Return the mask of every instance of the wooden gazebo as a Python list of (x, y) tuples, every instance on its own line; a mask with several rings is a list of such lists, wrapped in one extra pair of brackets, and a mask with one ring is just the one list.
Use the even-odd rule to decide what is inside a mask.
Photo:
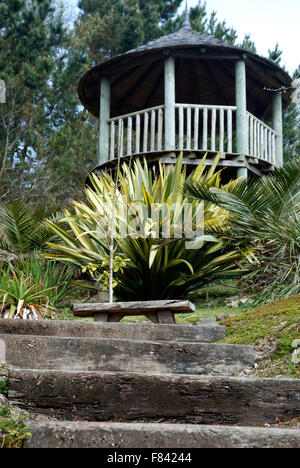
[(240, 48), (193, 30), (186, 10), (183, 24), (180, 30), (104, 62), (88, 71), (79, 82), (79, 96), (82, 103), (93, 115), (99, 117), (100, 123), (98, 155), (98, 168), (104, 170), (115, 165), (119, 158), (126, 159), (146, 156), (151, 163), (159, 160), (168, 164), (175, 162), (179, 153), (183, 151), (185, 164), (193, 166), (197, 165), (204, 154), (208, 152), (207, 165), (212, 164), (215, 154), (221, 153), (220, 166), (230, 168), (233, 175), (247, 176), (248, 170), (257, 175), (283, 165), (282, 110), (289, 102), (289, 95), (271, 91), (291, 86), (292, 78), (272, 61)]

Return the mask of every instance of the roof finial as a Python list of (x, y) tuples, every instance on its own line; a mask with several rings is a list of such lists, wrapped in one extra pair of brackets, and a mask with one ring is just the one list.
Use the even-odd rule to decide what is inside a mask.
[(189, 29), (191, 30), (192, 28), (190, 20), (190, 17), (188, 4), (188, 0), (186, 0), (186, 6), (185, 10), (184, 17), (182, 25), (182, 29)]

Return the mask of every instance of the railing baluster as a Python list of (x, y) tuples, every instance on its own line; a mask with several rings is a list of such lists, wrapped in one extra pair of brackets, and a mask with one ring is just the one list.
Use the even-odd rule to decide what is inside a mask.
[(259, 155), (260, 139), (259, 127), (259, 123), (257, 120), (256, 123), (256, 155), (259, 159), (260, 153)]
[(187, 149), (191, 149), (191, 109), (192, 108), (188, 107), (187, 112)]
[(228, 153), (232, 153), (233, 151), (233, 135), (232, 116), (232, 111), (230, 108), (227, 112), (227, 135), (228, 133), (227, 151)]
[(271, 130), (268, 130), (268, 159), (271, 164), (272, 162), (272, 134)]
[(141, 129), (141, 118), (139, 114), (137, 115), (136, 116), (136, 137), (135, 148), (135, 152), (136, 154), (140, 153), (140, 147)]
[(212, 110), (211, 131), (211, 150), (214, 151), (216, 150), (216, 110), (214, 107)]
[(162, 144), (163, 126), (163, 111), (160, 107), (160, 109), (158, 109), (158, 124), (157, 143), (157, 150), (160, 151), (162, 150)]
[(276, 137), (275, 132), (272, 136), (272, 161), (273, 165), (275, 165), (276, 157)]
[(123, 119), (119, 119), (118, 122), (118, 158), (123, 157), (123, 143), (124, 127), (124, 123)]
[(262, 159), (264, 159), (264, 130), (263, 125), (260, 125), (261, 144), (260, 157)]
[(202, 149), (207, 150), (208, 138), (208, 110), (206, 107), (203, 111), (203, 138)]
[(220, 134), (219, 151), (222, 153), (224, 153), (224, 109), (220, 109)]
[(115, 157), (115, 122), (113, 121), (109, 124), (111, 125), (110, 132), (110, 160), (113, 160)]
[(267, 162), (268, 160), (268, 133), (267, 128), (264, 128), (264, 157)]
[(253, 156), (254, 156), (254, 120), (252, 116), (250, 116), (250, 155)]
[(196, 108), (194, 112), (194, 150), (198, 150), (199, 140), (199, 108)]
[(183, 150), (184, 148), (184, 109), (181, 105), (179, 108), (179, 150)]
[(150, 145), (150, 149), (151, 151), (155, 151), (155, 141), (156, 133), (155, 135), (156, 125), (156, 112), (157, 111), (153, 110), (151, 112), (151, 128)]
[(156, 114), (155, 110), (152, 110), (151, 113), (151, 131), (150, 146), (150, 150), (152, 153), (155, 149), (155, 137), (156, 119)]
[(127, 155), (131, 155), (132, 153), (132, 118), (130, 117), (128, 117), (127, 128)]
[(248, 113), (247, 113), (246, 117), (247, 121), (246, 130), (246, 140), (247, 144), (246, 153), (247, 154), (249, 155), (249, 151), (250, 145), (249, 141), (250, 129), (249, 130), (250, 124), (250, 117)]
[(143, 148), (143, 152), (146, 153), (148, 152), (148, 132), (149, 120), (149, 116), (148, 112), (145, 112), (144, 115), (144, 131)]

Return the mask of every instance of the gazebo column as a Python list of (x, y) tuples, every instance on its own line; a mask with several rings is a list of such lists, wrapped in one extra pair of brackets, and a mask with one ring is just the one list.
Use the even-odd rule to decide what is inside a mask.
[(282, 105), (282, 94), (279, 92), (275, 92), (273, 98), (273, 128), (277, 134), (276, 139), (275, 147), (276, 161), (276, 166), (283, 167), (283, 128)]
[(98, 163), (99, 165), (108, 161), (109, 159), (109, 125), (108, 120), (110, 117), (110, 90), (111, 92), (110, 81), (106, 76), (101, 79), (100, 100), (100, 121), (99, 132), (98, 155)]
[(165, 89), (165, 146), (165, 150), (171, 152), (175, 150), (175, 60), (172, 56), (165, 59), (164, 75)]
[[(247, 107), (246, 84), (246, 65), (245, 60), (237, 60), (235, 68), (236, 94), (236, 105), (237, 109), (236, 116), (236, 129), (237, 149), (237, 153), (244, 157), (245, 163), (246, 166), (246, 160), (245, 156), (248, 150), (247, 133)], [(248, 171), (246, 167), (242, 168), (239, 168), (237, 172), (237, 176), (247, 178), (248, 176)]]

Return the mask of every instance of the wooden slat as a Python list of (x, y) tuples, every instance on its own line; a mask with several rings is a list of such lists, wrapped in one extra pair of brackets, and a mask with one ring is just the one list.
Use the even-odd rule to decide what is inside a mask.
[(132, 117), (130, 117), (128, 118), (127, 127), (127, 155), (131, 155), (132, 153)]
[(227, 112), (227, 137), (228, 141), (227, 146), (227, 152), (231, 154), (233, 151), (233, 126), (232, 111), (230, 108)]
[(158, 109), (158, 124), (157, 143), (157, 150), (160, 151), (162, 150), (163, 144), (162, 140), (163, 130), (163, 109), (159, 108), (161, 109)]
[(260, 125), (260, 139), (261, 137), (260, 144), (260, 158), (263, 159), (264, 159), (264, 130), (263, 125)]
[(145, 313), (149, 313), (161, 311), (170, 311), (173, 313), (191, 313), (195, 312), (195, 307), (190, 301), (163, 300), (159, 301), (126, 302), (106, 303), (90, 303), (73, 304), (73, 312), (76, 317), (89, 317), (101, 313), (120, 313), (128, 315), (142, 315)]
[(137, 115), (136, 116), (136, 136), (135, 149), (135, 153), (140, 153), (140, 149), (141, 131), (141, 118), (139, 114)]
[(274, 132), (272, 135), (272, 162), (275, 166), (276, 156), (276, 136)]
[(216, 108), (213, 108), (212, 111), (211, 128), (211, 150), (214, 151), (216, 150), (216, 123), (217, 117), (216, 112)]
[(247, 141), (246, 147), (247, 145), (246, 150), (246, 154), (250, 154), (249, 151), (250, 145), (249, 140), (250, 130), (249, 132), (250, 122), (250, 116), (247, 112), (246, 121), (247, 119), (246, 130), (246, 143)]
[(191, 127), (192, 129), (191, 120), (191, 109), (189, 106), (187, 109), (187, 149), (191, 149), (191, 133), (192, 135)]
[(274, 162), (272, 160), (272, 133), (269, 129), (268, 132), (268, 159), (270, 163)]
[(222, 153), (224, 153), (224, 109), (220, 109), (220, 136), (219, 151)]
[(202, 145), (202, 149), (207, 150), (208, 140), (208, 109), (206, 108), (204, 108), (203, 113), (203, 132)]
[(253, 156), (254, 156), (254, 121), (253, 116), (250, 116), (250, 155)]
[(146, 153), (148, 152), (148, 134), (149, 120), (149, 116), (148, 112), (145, 112), (144, 117), (144, 131), (143, 148), (143, 152)]
[(123, 141), (124, 127), (124, 123), (123, 119), (119, 119), (118, 122), (118, 158), (123, 157)]
[(181, 105), (179, 108), (179, 150), (185, 149), (184, 148), (184, 113), (184, 109)]
[(194, 113), (194, 150), (198, 150), (199, 146), (199, 108), (195, 108)]
[(111, 122), (110, 125), (111, 125), (110, 134), (110, 160), (113, 160), (115, 157), (115, 122)]
[(155, 149), (155, 137), (156, 119), (156, 113), (153, 109), (151, 112), (151, 129), (150, 146), (150, 150), (152, 153)]

